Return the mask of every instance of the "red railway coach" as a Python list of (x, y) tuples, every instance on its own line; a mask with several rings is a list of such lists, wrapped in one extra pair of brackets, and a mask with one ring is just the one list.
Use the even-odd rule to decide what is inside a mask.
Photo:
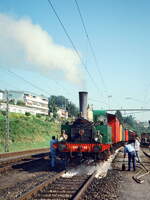
[(108, 125), (112, 127), (112, 143), (116, 143), (120, 142), (120, 123), (116, 116), (112, 114), (107, 114), (108, 120)]

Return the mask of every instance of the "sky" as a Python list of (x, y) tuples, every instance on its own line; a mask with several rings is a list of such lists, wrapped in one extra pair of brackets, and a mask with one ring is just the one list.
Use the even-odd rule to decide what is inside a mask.
[[(78, 105), (78, 91), (88, 91), (88, 103), (93, 105), (94, 109), (100, 109), (141, 108), (150, 108), (150, 81), (149, 77), (150, 73), (150, 41), (149, 37), (150, 33), (150, 0), (96, 0), (92, 1), (88, 0), (21, 0), (0, 0), (0, 7), (0, 89), (31, 91), (37, 94), (52, 95), (62, 95), (66, 97), (71, 101)], [(141, 112), (132, 114), (138, 120), (146, 121), (150, 119), (150, 112)], [(86, 30), (86, 34), (76, 5), (78, 4)], [(49, 2), (51, 2), (59, 18), (57, 18)], [(87, 38), (88, 37), (93, 50), (92, 52)], [(127, 115), (125, 112), (122, 114)]]

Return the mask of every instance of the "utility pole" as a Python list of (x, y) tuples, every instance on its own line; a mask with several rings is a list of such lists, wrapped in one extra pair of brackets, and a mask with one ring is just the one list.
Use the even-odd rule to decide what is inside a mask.
[(6, 97), (6, 122), (5, 127), (6, 125), (5, 132), (5, 142), (4, 149), (5, 147), (5, 152), (9, 152), (9, 115), (8, 117), (9, 113), (9, 102), (8, 91), (7, 90), (5, 91)]

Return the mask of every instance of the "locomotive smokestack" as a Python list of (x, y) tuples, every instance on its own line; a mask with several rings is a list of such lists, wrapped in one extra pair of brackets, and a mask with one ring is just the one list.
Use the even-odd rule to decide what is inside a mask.
[(82, 118), (87, 119), (87, 98), (88, 92), (79, 92), (79, 107), (81, 115), (81, 117), (84, 117)]

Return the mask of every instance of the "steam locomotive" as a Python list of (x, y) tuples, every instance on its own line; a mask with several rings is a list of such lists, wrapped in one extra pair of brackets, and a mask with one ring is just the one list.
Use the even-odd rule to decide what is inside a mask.
[(128, 130), (123, 128), (122, 124), (119, 121), (115, 115), (107, 113), (106, 111), (102, 110), (93, 110), (88, 113), (87, 112), (87, 97), (88, 93), (86, 92), (79, 92), (79, 98), (80, 116), (74, 121), (72, 123), (68, 122), (64, 124), (62, 124), (61, 129), (63, 135), (65, 139), (65, 140), (59, 142), (56, 145), (57, 150), (61, 153), (66, 153), (69, 157), (84, 156), (88, 156), (93, 157), (97, 159), (101, 159), (102, 158), (111, 151), (112, 151), (124, 142), (129, 140), (128, 139), (129, 135), (129, 131)]

